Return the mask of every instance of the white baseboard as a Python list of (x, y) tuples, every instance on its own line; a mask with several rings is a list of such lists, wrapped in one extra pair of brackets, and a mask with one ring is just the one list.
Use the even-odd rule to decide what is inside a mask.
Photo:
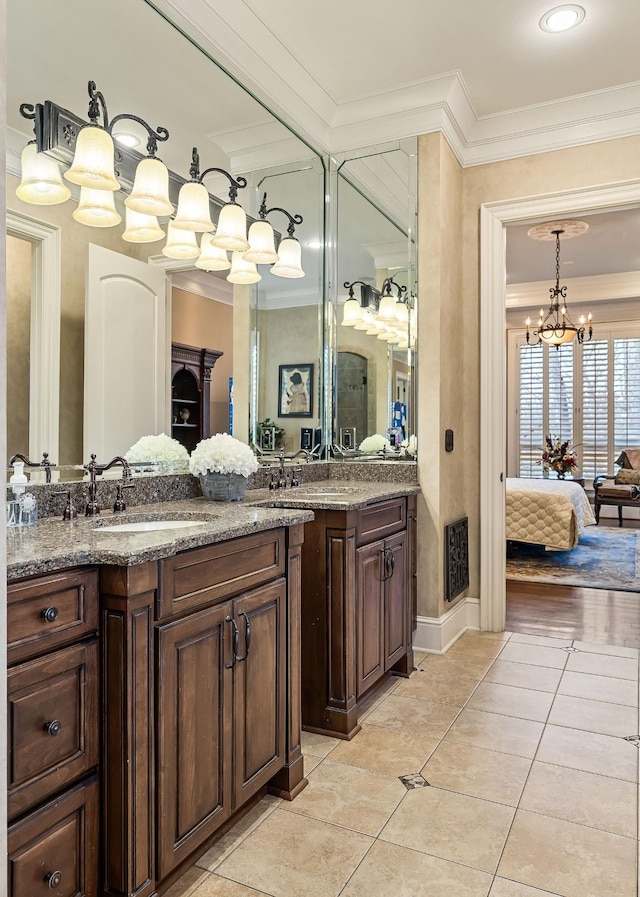
[(440, 618), (422, 617), (418, 616), (416, 632), (414, 638), (414, 649), (436, 654), (443, 654), (469, 629), (480, 630), (480, 603), (479, 598), (467, 597), (453, 607)]

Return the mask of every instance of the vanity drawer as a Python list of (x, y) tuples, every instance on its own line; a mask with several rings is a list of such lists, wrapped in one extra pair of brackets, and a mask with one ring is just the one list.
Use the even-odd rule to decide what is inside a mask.
[(275, 529), (266, 532), (242, 537), (226, 542), (182, 552), (161, 562), (158, 617), (162, 618), (184, 612), (242, 592), (284, 575), (286, 558), (284, 530)]
[(7, 591), (7, 604), (8, 663), (12, 663), (77, 640), (98, 630), (98, 575), (95, 569), (87, 568), (9, 584)]
[(359, 545), (379, 539), (400, 531), (406, 528), (406, 498), (400, 497), (375, 504), (364, 508), (360, 511), (356, 529), (356, 538)]
[(98, 645), (95, 639), (87, 643), (79, 644), (14, 667), (8, 671), (7, 695), (8, 705), (8, 810), (10, 819), (33, 806), (54, 791), (79, 778), (98, 763)]
[(8, 832), (8, 897), (44, 897), (54, 894), (58, 897), (96, 897), (98, 872), (98, 784), (95, 776), (13, 825)]

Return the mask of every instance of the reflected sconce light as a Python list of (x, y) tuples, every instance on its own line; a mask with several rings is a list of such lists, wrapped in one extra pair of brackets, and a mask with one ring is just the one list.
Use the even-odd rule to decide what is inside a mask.
[(226, 251), (213, 245), (211, 241), (213, 235), (210, 233), (204, 233), (201, 239), (200, 250), (200, 254), (194, 265), (201, 269), (209, 271), (218, 270), (227, 270), (232, 266)]
[(116, 211), (113, 191), (82, 186), (80, 190), (80, 198), (77, 208), (73, 211), (72, 216), (77, 222), (94, 227), (111, 227), (121, 223), (121, 215)]
[[(300, 214), (292, 215), (284, 208), (278, 207), (267, 208), (267, 194), (265, 191), (259, 211), (259, 220), (252, 224), (249, 230), (249, 247), (243, 254), (245, 260), (257, 263), (272, 263), (271, 274), (286, 278), (300, 278), (305, 276), (301, 264), (301, 247), (299, 241), (294, 237), (295, 227), (303, 222), (303, 218)], [(276, 253), (273, 228), (267, 220), (267, 216), (274, 212), (280, 212), (288, 218), (288, 236), (280, 240)]]
[(200, 252), (196, 238), (195, 232), (191, 230), (185, 230), (177, 227), (173, 221), (169, 221), (167, 231), (167, 240), (165, 245), (162, 250), (162, 254), (170, 258), (177, 259), (198, 259)]
[[(541, 307), (538, 323), (533, 331), (534, 342), (530, 334), (531, 321), (528, 317), (526, 321), (526, 339), (527, 345), (534, 346), (545, 343), (555, 346), (557, 350), (561, 344), (571, 342), (575, 337), (579, 344), (590, 341), (592, 337), (592, 313), (588, 314), (587, 318), (581, 316), (578, 327), (574, 324), (569, 314), (566, 303), (566, 285), (560, 288), (559, 281), (560, 255), (560, 235), (566, 231), (558, 226), (549, 232), (555, 236), (556, 248), (556, 279), (555, 286), (550, 288), (550, 305), (546, 315)], [(585, 232), (575, 230), (572, 236)]]
[(261, 280), (261, 276), (257, 270), (255, 263), (244, 260), (243, 253), (235, 250), (232, 255), (231, 269), (226, 279), (230, 282), (236, 284), (252, 284)]
[(364, 309), (355, 297), (354, 288), (355, 285), (360, 285), (366, 288), (369, 286), (364, 282), (357, 280), (350, 283), (346, 281), (343, 285), (345, 289), (348, 289), (348, 297), (343, 306), (343, 317), (341, 323), (344, 326), (352, 326), (358, 329), (367, 329), (371, 322), (366, 322), (363, 313)]
[[(42, 153), (37, 153), (36, 138), (25, 146), (21, 156), (21, 182), (16, 191), (18, 198), (27, 203), (41, 205), (51, 205), (63, 203), (71, 197), (71, 191), (63, 181), (59, 166), (56, 161)], [(24, 118), (35, 121), (36, 116), (35, 107), (31, 104), (23, 103), (20, 107), (20, 113)]]
[(159, 225), (158, 221), (156, 216), (141, 213), (127, 206), (125, 213), (126, 228), (121, 237), (126, 241), (136, 243), (146, 243), (155, 242), (165, 237), (165, 233)]
[[(349, 292), (348, 297), (344, 304), (341, 325), (351, 326), (377, 338), (395, 344), (402, 342), (405, 338), (409, 339), (408, 333), (410, 317), (409, 299), (405, 295), (407, 290), (406, 286), (397, 283), (390, 277), (384, 280), (381, 291), (377, 291), (363, 281), (344, 282), (344, 286)], [(359, 302), (355, 297), (354, 289), (356, 285), (361, 285), (361, 298)], [(393, 287), (397, 295), (393, 296)]]

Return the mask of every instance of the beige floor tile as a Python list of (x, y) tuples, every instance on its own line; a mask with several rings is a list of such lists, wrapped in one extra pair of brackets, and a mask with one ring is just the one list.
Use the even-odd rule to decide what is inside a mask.
[(547, 724), (536, 757), (539, 761), (620, 779), (631, 782), (637, 782), (638, 748), (622, 739)]
[(636, 863), (637, 841), (571, 823), (518, 810), (498, 870), (499, 875), (567, 897), (636, 897)]
[(531, 760), (521, 757), (499, 753), (456, 742), (443, 741), (430, 758), (422, 770), (422, 774), (432, 786), (516, 807), (525, 784), (531, 765)]
[(577, 652), (570, 655), (566, 667), (566, 671), (588, 673), (616, 678), (629, 679), (638, 682), (638, 661), (631, 658), (581, 652)]
[(197, 861), (197, 866), (212, 872), (267, 816), (283, 803), (282, 799), (267, 794), (260, 802), (247, 813)]
[(472, 629), (468, 629), (463, 636), (466, 639), (480, 639), (495, 640), (505, 642), (509, 640), (514, 633), (507, 631), (494, 632), (488, 631), (483, 631)]
[(486, 674), (483, 680), (519, 687), (523, 687), (533, 690), (555, 693), (563, 674), (562, 670), (549, 667), (536, 666), (505, 660), (498, 658)]
[(394, 692), (399, 684), (409, 680), (402, 677), (389, 677), (380, 684), (370, 690), (368, 694), (360, 700), (358, 707), (358, 722), (361, 724), (375, 707), (390, 694)]
[(569, 647), (573, 646), (573, 640), (569, 639), (525, 634), (523, 633), (514, 633), (510, 641), (513, 643), (521, 643), (540, 646), (560, 648)]
[(516, 642), (510, 640), (504, 648), (499, 659), (531, 665), (563, 669), (567, 661), (568, 653), (560, 648), (548, 647)]
[(640, 651), (636, 648), (603, 644), (588, 642), (574, 641), (574, 646), (581, 651), (597, 654), (614, 656), (638, 659), (640, 655)]
[[(212, 874), (199, 886), (195, 890), (190, 897), (259, 897), (263, 894), (268, 894), (268, 891), (259, 891), (248, 887), (228, 879)], [(263, 887), (267, 887), (267, 876)]]
[(638, 706), (638, 684), (631, 680), (600, 676), (593, 674), (570, 672), (564, 672), (558, 690), (559, 694), (568, 695), (636, 707)]
[(549, 714), (553, 700), (553, 695), (549, 693), (518, 687), (483, 681), (479, 685), (467, 704), (467, 708), (498, 713), (509, 716), (545, 722)]
[(631, 782), (540, 762), (534, 762), (520, 802), (520, 808), (548, 816), (631, 838), (637, 838), (637, 786)]
[(446, 656), (454, 656), (461, 653), (469, 655), (477, 655), (493, 659), (503, 650), (505, 643), (501, 641), (475, 638), (464, 635), (449, 648)]
[(637, 733), (638, 719), (638, 711), (636, 707), (631, 707), (564, 695), (556, 695), (549, 717), (549, 723), (601, 734), (623, 737)]
[(365, 834), (374, 836), (379, 833), (407, 792), (405, 786), (396, 778), (327, 759), (309, 775), (309, 784), (293, 802), (283, 802), (282, 809), (292, 813), (307, 816)]
[(489, 895), (489, 897), (560, 897), (560, 895), (553, 894), (546, 890), (544, 891), (501, 878), (496, 877)]
[(458, 707), (404, 696), (393, 693), (383, 701), (366, 717), (369, 724), (388, 728), (409, 730), (413, 734), (429, 738), (442, 738), (460, 710)]
[(466, 702), (477, 686), (478, 682), (477, 678), (454, 677), (442, 675), (427, 669), (413, 674), (409, 679), (400, 681), (393, 694), (440, 703), (446, 703), (460, 708)]
[(321, 758), (326, 756), (340, 741), (340, 739), (304, 731), (303, 730), (301, 740), (302, 754), (309, 754)]
[(532, 759), (534, 756), (544, 727), (542, 723), (481, 711), (469, 710), (464, 708), (446, 735), (446, 741), (455, 741), (490, 750), (499, 747), (501, 753), (511, 754)]
[(324, 758), (315, 756), (308, 753), (304, 755), (304, 775), (307, 776), (318, 765), (322, 762)]
[(258, 890), (265, 887), (268, 880), (269, 894), (278, 897), (337, 897), (373, 842), (370, 837), (278, 808), (217, 868), (217, 874)]
[(164, 897), (191, 897), (195, 888), (209, 877), (209, 873), (205, 870), (193, 866), (186, 871), (165, 893)]
[(366, 856), (343, 891), (341, 897), (455, 897), (486, 897), (492, 880), (489, 874), (416, 851), (383, 842), (377, 841)]
[(420, 668), (427, 672), (454, 677), (473, 678), (479, 679), (484, 675), (493, 662), (492, 658), (461, 652), (454, 654), (448, 653), (444, 655), (430, 655), (420, 664)]
[(428, 652), (417, 649), (414, 648), (414, 663), (417, 667), (428, 655)]
[(380, 839), (487, 872), (495, 872), (515, 812), (512, 808), (468, 796), (431, 787), (410, 790), (381, 833)]
[(419, 772), (425, 762), (439, 744), (436, 739), (423, 738), (405, 730), (394, 730), (372, 725), (365, 721), (361, 731), (349, 742), (343, 741), (331, 752), (331, 760), (390, 775), (397, 776)]

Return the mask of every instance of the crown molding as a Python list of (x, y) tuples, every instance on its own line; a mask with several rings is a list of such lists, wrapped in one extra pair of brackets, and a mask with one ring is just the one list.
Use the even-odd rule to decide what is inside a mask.
[[(562, 278), (562, 283), (567, 286), (568, 295), (567, 301), (572, 306), (577, 302), (584, 303), (624, 299), (634, 299), (640, 297), (640, 271), (633, 271), (602, 275)], [(534, 308), (545, 307), (549, 302), (549, 280), (543, 281), (506, 285), (506, 308)]]

